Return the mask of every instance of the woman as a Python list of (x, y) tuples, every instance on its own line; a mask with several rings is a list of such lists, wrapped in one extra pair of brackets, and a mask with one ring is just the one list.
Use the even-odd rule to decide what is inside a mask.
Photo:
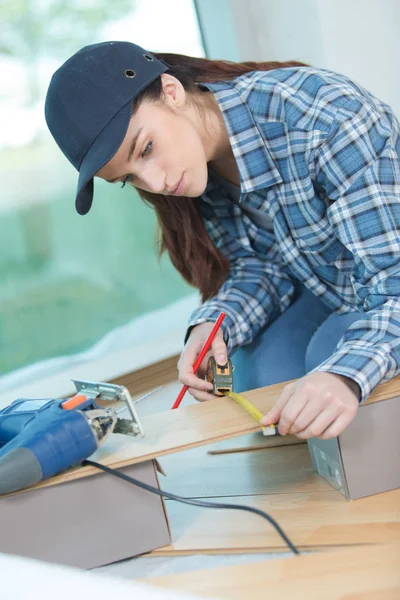
[(194, 376), (192, 366), (221, 309), (227, 316), (211, 350), (221, 365), (233, 353), (237, 391), (292, 379), (262, 423), (279, 423), (279, 433), (326, 439), (339, 435), (354, 417), (359, 405), (379, 383), (399, 373), (400, 319), (400, 188), (399, 125), (390, 108), (344, 76), (298, 63), (232, 63), (168, 54), (152, 54), (135, 45), (123, 42), (107, 42), (83, 48), (60, 67), (51, 80), (46, 101), (46, 121), (58, 145), (80, 173), (75, 206), (81, 215), (90, 210), (93, 194), (93, 177), (135, 186), (143, 198), (155, 208), (161, 229), (161, 250), (167, 250), (175, 267), (187, 281), (201, 291), (203, 302), (190, 319), (185, 346), (179, 362), (179, 377), (198, 401), (210, 398), (211, 385), (203, 380), (204, 369)]

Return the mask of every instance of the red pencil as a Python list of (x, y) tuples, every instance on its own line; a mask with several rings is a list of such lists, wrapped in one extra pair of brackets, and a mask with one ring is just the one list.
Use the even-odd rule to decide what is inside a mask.
[[(196, 360), (193, 366), (193, 372), (196, 373), (201, 364), (213, 341), (220, 326), (226, 315), (225, 313), (221, 312), (210, 334)], [(179, 394), (172, 407), (172, 409), (178, 408), (189, 386), (184, 385), (181, 390)]]

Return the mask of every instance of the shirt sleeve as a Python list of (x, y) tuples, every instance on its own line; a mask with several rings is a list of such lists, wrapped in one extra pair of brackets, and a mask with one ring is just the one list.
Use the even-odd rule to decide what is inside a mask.
[(398, 121), (392, 124), (371, 108), (364, 106), (357, 114), (337, 124), (332, 134), (321, 147), (316, 158), (317, 183), (322, 187), (329, 204), (328, 219), (335, 235), (353, 256), (354, 264), (351, 275), (351, 280), (361, 318), (351, 325), (339, 342), (332, 356), (313, 370), (331, 372), (349, 377), (358, 383), (361, 389), (361, 402), (366, 399), (377, 385), (397, 375), (400, 370), (400, 162), (396, 147), (398, 143)]
[(281, 267), (278, 262), (268, 257), (261, 257), (252, 251), (250, 244), (243, 244), (238, 240), (243, 239), (243, 223), (237, 222), (238, 230), (235, 236), (235, 221), (243, 217), (236, 213), (236, 219), (230, 220), (230, 227), (225, 227), (218, 218), (212, 216), (212, 207), (206, 206), (207, 215), (203, 220), (212, 242), (230, 262), (229, 275), (215, 296), (206, 301), (191, 315), (185, 339), (186, 341), (192, 327), (203, 322), (216, 321), (221, 311), (225, 312), (226, 316), (221, 326), (229, 354), (233, 353), (239, 346), (250, 343), (261, 329), (271, 322), (288, 307), (293, 296), (294, 287), (289, 275)]

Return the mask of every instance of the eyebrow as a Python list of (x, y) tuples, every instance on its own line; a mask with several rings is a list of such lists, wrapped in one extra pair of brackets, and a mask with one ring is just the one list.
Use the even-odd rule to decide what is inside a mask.
[[(127, 160), (129, 162), (135, 150), (135, 147), (139, 136), (143, 128), (143, 126), (142, 126), (135, 135), (132, 140)], [(113, 183), (126, 177), (126, 175), (122, 175), (112, 180), (105, 180), (109, 183)]]

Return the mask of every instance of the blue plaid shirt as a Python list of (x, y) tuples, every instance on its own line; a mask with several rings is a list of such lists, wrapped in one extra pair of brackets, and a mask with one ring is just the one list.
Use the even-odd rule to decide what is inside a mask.
[[(399, 143), (399, 124), (390, 108), (344, 76), (325, 70), (306, 67), (248, 73), (229, 82), (205, 84), (214, 94), (223, 115), (240, 175), (241, 200), (237, 205), (230, 200), (227, 190), (210, 177), (200, 204), (204, 223), (211, 240), (230, 261), (229, 276), (216, 295), (201, 305), (191, 316), (189, 326), (216, 319), (221, 311), (227, 312), (223, 328), (229, 353), (253, 340), (259, 331), (283, 312), (291, 303), (296, 282), (300, 282), (337, 313), (359, 311), (360, 317), (345, 333), (332, 356), (314, 370), (340, 374), (351, 378), (360, 385), (363, 401), (380, 382), (390, 379), (400, 372), (400, 163), (396, 148)], [(241, 208), (246, 205), (271, 216), (271, 227), (258, 227)]]

